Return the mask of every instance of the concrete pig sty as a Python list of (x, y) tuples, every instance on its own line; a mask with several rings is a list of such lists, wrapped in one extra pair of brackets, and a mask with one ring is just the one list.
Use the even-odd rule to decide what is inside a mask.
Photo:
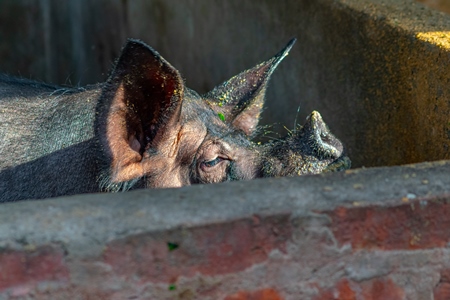
[[(67, 299), (71, 298), (118, 299), (342, 299), (449, 299), (450, 275), (450, 205), (450, 113), (450, 46), (449, 42), (450, 16), (409, 0), (227, 1), (196, 1), (195, 9), (191, 1), (116, 1), (106, 7), (118, 17), (111, 27), (128, 24), (101, 45), (109, 49), (120, 47), (122, 35), (144, 39), (166, 56), (186, 77), (198, 80), (189, 83), (195, 90), (204, 91), (259, 60), (261, 51), (269, 55), (293, 35), (299, 39), (285, 64), (281, 65), (268, 90), (268, 107), (263, 119), (268, 124), (280, 121), (290, 129), (300, 104), (299, 121), (313, 110), (318, 110), (347, 147), (354, 169), (339, 173), (291, 178), (268, 179), (213, 185), (200, 185), (178, 189), (139, 191), (122, 194), (100, 194), (3, 205), (0, 214), (0, 294), (3, 298)], [(83, 66), (87, 60), (96, 69), (99, 65), (90, 55), (79, 55), (77, 65)], [(100, 46), (87, 35), (77, 33), (71, 38)], [(83, 4), (78, 11), (95, 11), (95, 4)], [(44, 64), (34, 66), (35, 74), (46, 74)], [(171, 52), (173, 48), (197, 50)], [(223, 66), (220, 70), (213, 68), (218, 63)], [(78, 24), (89, 22), (81, 17)], [(64, 71), (56, 68), (53, 74)]]

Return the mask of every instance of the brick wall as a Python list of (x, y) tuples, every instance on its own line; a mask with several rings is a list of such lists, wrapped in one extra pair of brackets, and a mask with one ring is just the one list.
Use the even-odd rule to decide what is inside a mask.
[(80, 195), (66, 198), (4, 204), (0, 213), (0, 299), (259, 299), (448, 299), (450, 287), (450, 230), (450, 161), (414, 165), (353, 170), (341, 173), (293, 178), (267, 179), (211, 185), (199, 185), (179, 189), (145, 190), (119, 194)]

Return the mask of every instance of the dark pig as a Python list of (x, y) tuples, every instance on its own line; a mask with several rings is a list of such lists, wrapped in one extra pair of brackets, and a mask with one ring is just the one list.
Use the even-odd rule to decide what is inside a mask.
[(259, 132), (257, 126), (263, 106), (268, 81), (275, 68), (288, 53), (295, 41), (291, 41), (282, 51), (270, 59), (230, 79), (203, 96), (187, 88), (179, 72), (155, 51), (140, 41), (130, 39), (123, 49), (114, 69), (106, 83), (82, 88), (66, 88), (0, 75), (0, 197), (2, 202), (26, 199), (35, 199), (99, 191), (114, 192), (140, 188), (155, 188), (178, 187), (199, 183), (214, 183), (263, 177), (292, 176), (341, 170), (350, 167), (350, 160), (345, 156), (343, 144), (328, 130), (319, 113), (313, 112), (302, 126), (283, 139), (259, 145), (250, 140)]

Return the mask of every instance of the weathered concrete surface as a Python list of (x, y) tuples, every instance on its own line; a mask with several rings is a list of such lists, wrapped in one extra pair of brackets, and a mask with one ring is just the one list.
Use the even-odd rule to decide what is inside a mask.
[[(268, 108), (262, 117), (265, 124), (278, 123), (292, 129), (299, 106), (298, 124), (314, 109), (319, 110), (334, 133), (347, 145), (354, 167), (395, 165), (450, 158), (450, 101), (449, 42), (450, 16), (431, 9), (413, 0), (306, 0), (286, 1), (156, 0), (108, 0), (90, 1), (84, 0), (56, 1), (0, 0), (0, 70), (29, 77), (61, 83), (86, 84), (104, 80), (126, 37), (140, 38), (150, 44), (183, 73), (189, 86), (203, 93), (226, 79), (273, 55), (293, 36), (299, 38), (296, 46), (274, 75), (268, 93)], [(275, 126), (274, 131), (287, 133), (283, 126)]]
[(433, 299), (448, 299), (450, 256), (448, 245), (450, 238), (450, 161), (441, 161), (400, 167), (362, 169), (333, 174), (292, 178), (268, 179), (212, 185), (198, 185), (180, 189), (144, 190), (127, 193), (87, 195), (56, 199), (5, 204), (0, 211), (0, 299), (24, 298), (43, 299), (312, 299)]
[(444, 12), (449, 13), (450, 13), (450, 1), (446, 0), (417, 0), (431, 7)]

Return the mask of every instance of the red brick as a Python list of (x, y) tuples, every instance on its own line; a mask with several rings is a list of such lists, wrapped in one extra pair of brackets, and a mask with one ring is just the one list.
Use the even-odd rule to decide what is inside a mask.
[(435, 288), (433, 292), (434, 296), (434, 300), (446, 300), (450, 299), (450, 283), (446, 282), (440, 282)]
[(374, 249), (397, 250), (423, 249), (439, 247), (445, 247), (450, 238), (450, 232), (448, 229), (450, 225), (450, 204), (443, 201), (438, 201), (425, 201), (403, 204), (395, 207), (383, 206), (355, 207), (340, 207), (331, 212), (326, 212), (332, 217), (332, 230), (336, 238), (340, 244), (350, 243), (354, 249)]
[(314, 299), (317, 300), (329, 300), (333, 299), (344, 300), (355, 300), (356, 298), (355, 292), (350, 288), (348, 280), (344, 279), (345, 280), (342, 280), (332, 289), (321, 292), (319, 296)]
[[(265, 261), (272, 250), (277, 249), (284, 252), (287, 241), (291, 238), (292, 230), (289, 214), (277, 215), (279, 216), (259, 217), (255, 216), (248, 219), (238, 220), (228, 223), (214, 224), (202, 227), (179, 229), (171, 232), (167, 232), (132, 236), (109, 243), (104, 253), (104, 261), (111, 266), (118, 275), (128, 277), (138, 278), (142, 281), (163, 282), (175, 282), (179, 276), (193, 276), (197, 273), (208, 275), (224, 274), (241, 271), (255, 264)], [(179, 247), (171, 251), (167, 247), (168, 242), (176, 243)]]
[(434, 299), (437, 300), (446, 300), (450, 299), (450, 270), (443, 270), (441, 273), (440, 283), (439, 281), (438, 285), (434, 288), (433, 294), (434, 292)]
[(396, 285), (390, 280), (376, 279), (362, 285), (363, 287), (363, 299), (368, 300), (387, 300), (385, 299), (397, 300), (404, 299), (404, 292), (402, 288)]
[(399, 300), (404, 299), (404, 292), (402, 288), (396, 285), (389, 279), (376, 279), (363, 282), (360, 283), (352, 282), (346, 279), (343, 279), (337, 283), (335, 287), (320, 292), (314, 300), (387, 300), (385, 299), (394, 300)]
[(0, 253), (0, 291), (16, 286), (22, 286), (36, 283), (40, 281), (48, 280), (61, 281), (65, 281), (69, 279), (69, 271), (64, 260), (64, 252), (60, 249), (54, 247), (47, 246), (31, 251), (25, 251), (3, 250)]
[(241, 291), (235, 294), (226, 297), (224, 300), (281, 300), (285, 299), (281, 297), (276, 290), (272, 289), (261, 289), (263, 290), (253, 291)]

